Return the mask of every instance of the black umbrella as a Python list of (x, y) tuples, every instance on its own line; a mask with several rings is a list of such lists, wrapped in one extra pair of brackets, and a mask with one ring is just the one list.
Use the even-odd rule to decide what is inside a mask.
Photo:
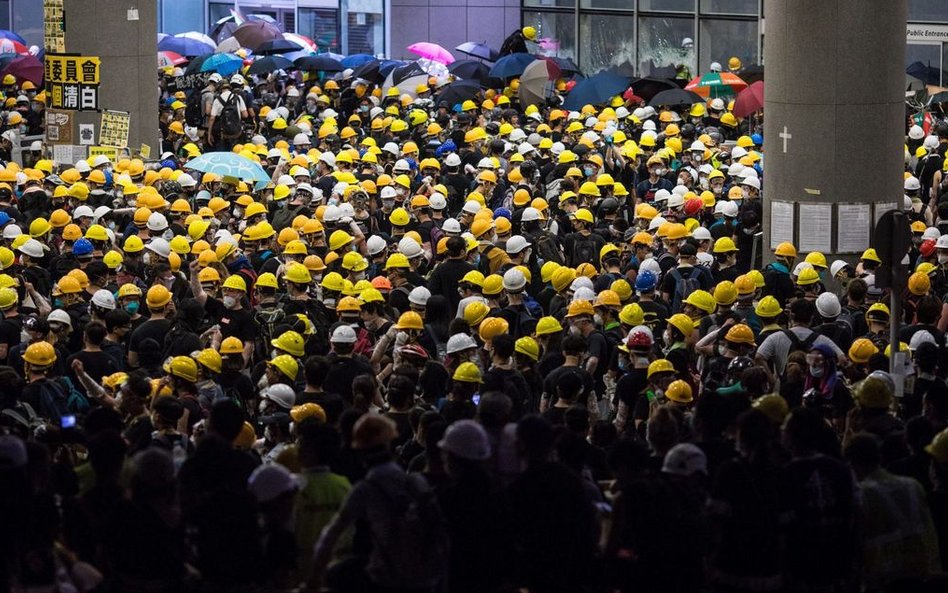
[(465, 60), (458, 60), (448, 66), (448, 71), (458, 78), (465, 79), (480, 79), (486, 77), (489, 71), (489, 67), (484, 62), (477, 60), (463, 59)]
[(498, 52), (490, 47), (486, 43), (480, 42), (465, 42), (454, 48), (459, 52), (478, 58), (490, 61), (496, 61), (498, 57)]
[(931, 96), (928, 103), (931, 104), (939, 104), (948, 102), (948, 91), (943, 91), (935, 94)]
[(690, 105), (704, 102), (704, 99), (699, 95), (693, 92), (677, 88), (662, 91), (655, 95), (648, 103), (651, 106), (677, 106)]
[(212, 56), (217, 55), (213, 53), (209, 53), (204, 55), (198, 56), (191, 59), (186, 68), (184, 74), (187, 75), (193, 74), (201, 72), (201, 68), (205, 60)]
[(759, 80), (764, 80), (764, 65), (753, 64), (741, 70), (736, 74), (749, 85)]
[(298, 58), (294, 62), (298, 69), (302, 71), (315, 71), (338, 72), (344, 69), (339, 61), (326, 56), (314, 55), (312, 56), (306, 56)]
[(285, 39), (280, 38), (277, 38), (264, 42), (253, 52), (258, 55), (270, 55), (296, 51), (300, 50), (300, 46)]
[(597, 105), (606, 103), (609, 98), (622, 92), (629, 86), (629, 77), (621, 76), (607, 71), (603, 71), (590, 78), (579, 82), (567, 95), (563, 105), (563, 109), (579, 111), (585, 104)]
[(421, 68), (419, 64), (415, 62), (412, 62), (405, 65), (394, 68), (388, 76), (394, 86), (398, 86), (404, 81), (410, 78), (418, 76), (424, 76), (428, 74)]
[(385, 76), (380, 73), (380, 69), (381, 63), (377, 58), (360, 65), (353, 70), (352, 77), (376, 83), (380, 83), (384, 80)]
[(649, 77), (635, 79), (631, 85), (634, 94), (648, 101), (660, 92), (666, 90), (679, 88), (674, 82), (668, 79)]
[(480, 83), (475, 80), (459, 80), (445, 86), (436, 99), (438, 103), (443, 102), (447, 104), (449, 108), (461, 103), (466, 100), (474, 99), (480, 93), (481, 89)]
[(290, 60), (281, 56), (266, 56), (255, 61), (246, 72), (250, 75), (268, 74), (277, 70), (284, 70), (292, 68), (295, 65)]
[[(544, 59), (553, 62), (560, 70), (563, 75), (575, 74), (577, 73), (582, 74), (581, 69), (571, 60), (567, 58), (553, 57), (545, 57)], [(631, 77), (633, 75), (620, 74), (620, 76), (627, 76)]]

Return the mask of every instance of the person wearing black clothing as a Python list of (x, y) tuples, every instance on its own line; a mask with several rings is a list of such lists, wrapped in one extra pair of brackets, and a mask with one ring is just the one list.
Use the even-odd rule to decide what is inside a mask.
[(499, 391), (508, 395), (511, 399), (513, 405), (510, 417), (513, 421), (520, 418), (525, 408), (530, 406), (532, 398), (532, 393), (522, 374), (512, 363), (515, 346), (514, 338), (509, 334), (503, 334), (491, 340), (491, 347), (492, 363), (489, 369), (484, 373), (481, 391), (485, 393), (489, 391)]
[(461, 279), (469, 272), (475, 269), (466, 259), (467, 255), (465, 240), (460, 237), (449, 237), (447, 243), (447, 253), (448, 259), (434, 269), (429, 276), (427, 285), (432, 295), (443, 295), (448, 301), (450, 311), (455, 311), (461, 299), (458, 288)]
[(331, 393), (323, 390), (324, 381), (329, 373), (330, 363), (325, 356), (309, 356), (304, 363), (304, 371), (305, 387), (303, 391), (297, 393), (296, 405), (301, 405), (305, 403), (314, 403), (322, 407), (326, 415), (326, 422), (331, 425), (336, 426), (348, 405), (338, 393)]
[(81, 392), (88, 397), (84, 385), (79, 381), (73, 366), (76, 361), (80, 361), (82, 367), (89, 376), (99, 380), (118, 371), (118, 366), (110, 355), (103, 351), (101, 347), (107, 333), (106, 327), (98, 322), (88, 323), (83, 332), (83, 338), (84, 346), (83, 350), (72, 355), (66, 363), (69, 370), (69, 377), (75, 387)]
[(352, 405), (352, 384), (355, 378), (361, 375), (369, 375), (374, 377), (374, 372), (372, 366), (364, 356), (353, 353), (354, 342), (343, 341), (344, 337), (339, 330), (343, 329), (347, 326), (340, 326), (334, 331), (331, 339), (332, 351), (327, 357), (329, 367), (322, 385), (325, 391), (339, 394), (347, 404)]

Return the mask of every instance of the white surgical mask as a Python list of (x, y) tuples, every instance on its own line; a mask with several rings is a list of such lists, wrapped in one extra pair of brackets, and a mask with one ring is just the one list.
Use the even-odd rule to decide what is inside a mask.
[(225, 308), (232, 309), (236, 307), (237, 303), (237, 299), (232, 296), (223, 296), (222, 302)]
[(821, 378), (824, 373), (824, 368), (821, 366), (816, 366), (810, 365), (809, 370), (811, 375), (816, 378)]

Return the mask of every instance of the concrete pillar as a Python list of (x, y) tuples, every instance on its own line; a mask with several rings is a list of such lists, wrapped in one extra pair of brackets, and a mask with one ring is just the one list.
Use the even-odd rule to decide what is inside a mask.
[[(765, 5), (766, 33), (764, 43), (766, 67), (765, 97), (764, 254), (766, 262), (780, 232), (785, 219), (771, 220), (771, 210), (775, 202), (791, 203), (794, 214), (793, 241), (796, 245), (816, 228), (829, 232), (827, 254), (852, 259), (853, 250), (841, 254), (838, 232), (841, 211), (846, 232), (845, 241), (850, 243), (865, 228), (868, 247), (870, 227), (874, 224), (878, 204), (902, 203), (902, 182), (904, 130), (904, 73), (906, 0), (766, 0)], [(871, 204), (872, 219), (853, 217), (857, 211), (844, 204)], [(826, 212), (808, 205), (829, 205), (833, 217), (827, 227), (813, 212)], [(788, 207), (780, 204), (776, 212), (786, 212)]]
[[(89, 56), (99, 56), (101, 60), (100, 72), (99, 107), (104, 109), (130, 112), (129, 146), (133, 155), (143, 143), (149, 145), (154, 159), (159, 149), (157, 62), (157, 1), (131, 2), (127, 0), (64, 0), (65, 40), (66, 52)], [(78, 123), (94, 123), (97, 145), (101, 115), (99, 112), (75, 112), (74, 120)]]

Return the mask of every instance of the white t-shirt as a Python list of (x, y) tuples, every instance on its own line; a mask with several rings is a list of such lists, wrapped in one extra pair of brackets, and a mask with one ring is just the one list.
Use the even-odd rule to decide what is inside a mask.
[[(232, 94), (231, 90), (224, 90), (213, 102), (211, 108), (211, 117), (215, 118), (220, 117), (225, 104), (229, 101)], [(237, 108), (242, 118), (245, 111), (246, 113), (246, 106), (242, 96), (238, 94), (236, 96)]]
[[(757, 355), (773, 363), (777, 375), (783, 375), (792, 344), (792, 341), (781, 331), (767, 336), (757, 349)], [(825, 345), (831, 348), (840, 357), (843, 353), (829, 337), (818, 335), (813, 342), (813, 345)], [(802, 343), (814, 332), (810, 328), (795, 326), (788, 330), (795, 334)]]

